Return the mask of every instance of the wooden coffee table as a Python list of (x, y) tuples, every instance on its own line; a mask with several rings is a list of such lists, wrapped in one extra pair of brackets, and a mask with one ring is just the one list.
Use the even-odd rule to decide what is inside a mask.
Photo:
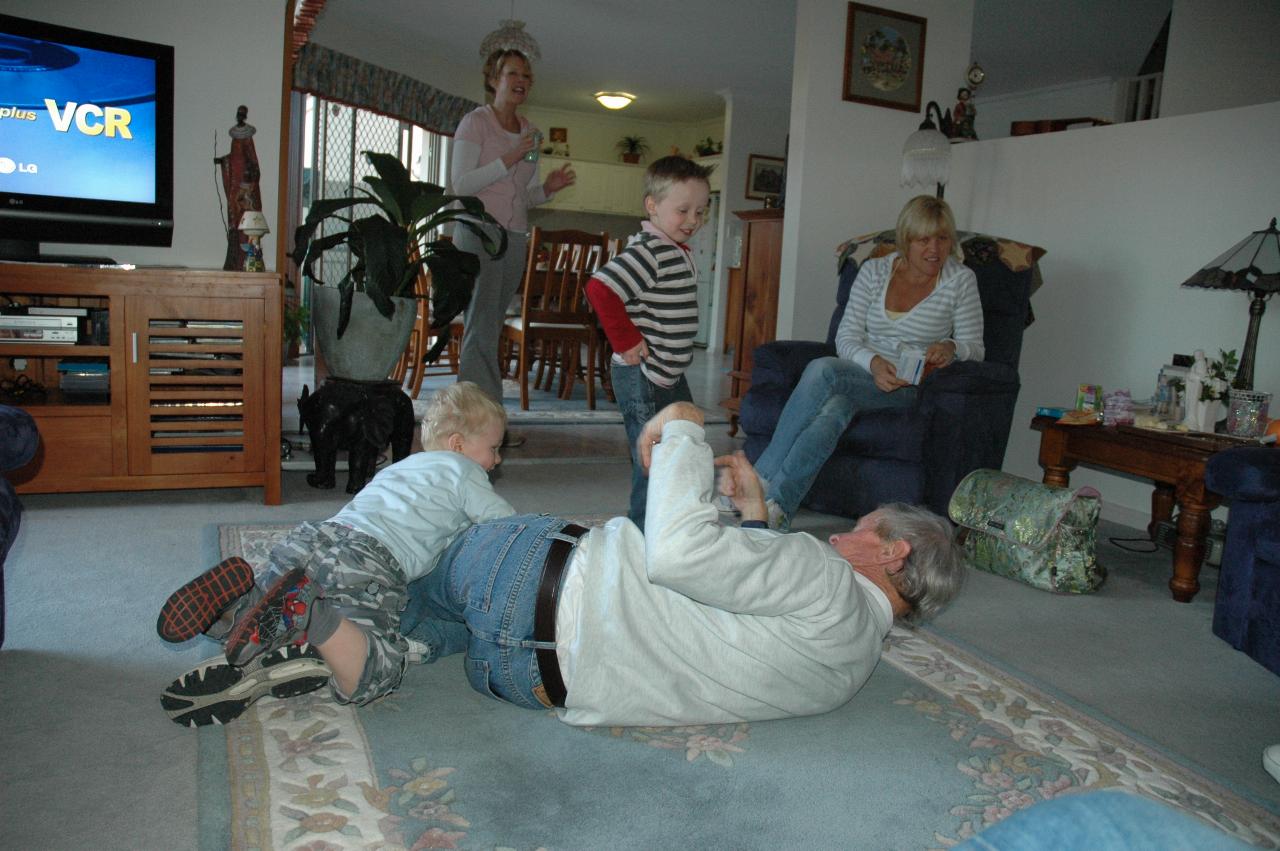
[(1159, 522), (1171, 520), (1174, 504), (1180, 506), (1169, 587), (1176, 602), (1190, 602), (1199, 590), (1198, 576), (1203, 559), (1210, 511), (1220, 503), (1220, 497), (1204, 487), (1204, 463), (1218, 451), (1249, 442), (1242, 439), (1201, 433), (1159, 431), (1128, 426), (1080, 426), (1058, 425), (1053, 417), (1037, 416), (1031, 421), (1031, 428), (1041, 432), (1039, 463), (1044, 470), (1043, 480), (1046, 485), (1068, 487), (1070, 471), (1080, 464), (1131, 474), (1153, 481), (1151, 520), (1147, 531), (1154, 537)]

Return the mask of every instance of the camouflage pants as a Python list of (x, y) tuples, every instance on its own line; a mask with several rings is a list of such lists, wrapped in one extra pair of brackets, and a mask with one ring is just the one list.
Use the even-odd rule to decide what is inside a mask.
[(323, 595), (312, 606), (327, 605), (361, 629), (367, 640), (367, 654), (363, 673), (353, 695), (342, 695), (334, 679), (330, 680), (331, 694), (341, 703), (365, 704), (395, 690), (403, 676), (409, 644), (399, 632), (401, 614), (407, 602), (405, 577), (395, 558), (381, 543), (366, 534), (339, 524), (304, 522), (291, 531), (286, 539), (272, 549), (268, 561), (260, 570), (254, 591), (237, 603), (236, 609), (246, 610), (286, 572), (300, 567), (323, 588)]

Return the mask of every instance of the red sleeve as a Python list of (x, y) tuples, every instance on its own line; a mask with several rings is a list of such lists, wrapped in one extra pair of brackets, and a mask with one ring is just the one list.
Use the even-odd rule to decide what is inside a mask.
[(618, 295), (600, 280), (593, 277), (587, 282), (586, 295), (614, 351), (620, 353), (627, 351), (639, 344), (643, 339), (642, 335), (627, 315), (624, 303)]

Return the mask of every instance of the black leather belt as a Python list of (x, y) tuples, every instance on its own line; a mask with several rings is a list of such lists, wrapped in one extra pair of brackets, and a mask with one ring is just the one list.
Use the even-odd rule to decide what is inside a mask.
[(569, 557), (579, 538), (588, 531), (585, 527), (571, 523), (559, 530), (560, 534), (574, 537), (574, 542), (556, 538), (550, 544), (539, 585), (535, 606), (534, 641), (550, 643), (551, 648), (535, 650), (542, 682), (547, 697), (555, 707), (564, 707), (567, 692), (562, 678), (554, 645), (556, 639), (555, 628), (558, 599), (564, 573)]

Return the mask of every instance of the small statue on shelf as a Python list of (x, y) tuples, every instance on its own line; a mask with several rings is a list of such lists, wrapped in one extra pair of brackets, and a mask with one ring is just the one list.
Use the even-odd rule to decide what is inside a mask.
[(248, 106), (239, 105), (236, 115), (236, 124), (227, 131), (232, 139), (229, 153), (213, 159), (219, 169), (227, 202), (227, 252), (223, 269), (228, 271), (244, 269), (245, 265), (245, 251), (243, 247), (249, 240), (239, 229), (243, 214), (247, 210), (262, 210), (262, 203), (259, 185), (260, 169), (253, 138), (257, 128), (247, 123)]
[(957, 92), (957, 100), (952, 112), (953, 130), (950, 138), (970, 140), (977, 140), (975, 126), (976, 110), (972, 101), (972, 90), (967, 87), (960, 87)]

